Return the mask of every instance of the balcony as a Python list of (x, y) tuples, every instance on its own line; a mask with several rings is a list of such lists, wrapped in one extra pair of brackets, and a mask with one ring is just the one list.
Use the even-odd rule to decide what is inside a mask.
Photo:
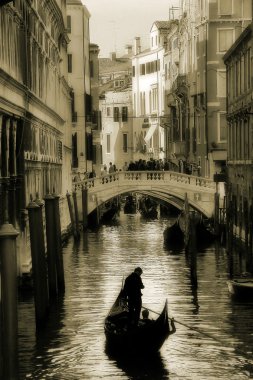
[(144, 128), (148, 129), (150, 127), (149, 118), (145, 118), (143, 119), (142, 128)]
[(91, 128), (95, 130), (101, 130), (101, 111), (92, 111), (92, 112), (86, 115), (86, 122), (90, 124)]

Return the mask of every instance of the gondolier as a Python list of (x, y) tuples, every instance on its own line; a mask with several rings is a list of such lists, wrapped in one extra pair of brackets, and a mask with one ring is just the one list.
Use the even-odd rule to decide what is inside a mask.
[(126, 278), (123, 291), (125, 296), (127, 299), (129, 311), (129, 326), (137, 326), (139, 321), (141, 308), (142, 306), (142, 295), (141, 290), (144, 289), (144, 286), (141, 279), (142, 269), (138, 267)]
[(112, 354), (116, 354), (117, 355), (123, 352), (134, 356), (145, 353), (147, 354), (156, 352), (160, 349), (164, 342), (170, 335), (175, 333), (176, 329), (174, 324), (174, 320), (170, 318), (171, 320), (171, 329), (170, 327), (167, 306), (167, 299), (161, 313), (160, 314), (150, 310), (151, 312), (159, 315), (157, 319), (152, 319), (147, 323), (141, 319), (138, 325), (133, 328), (128, 328), (129, 312), (125, 306), (125, 297), (123, 293), (123, 289), (121, 289), (117, 298), (105, 319), (104, 328), (106, 339), (106, 351)]

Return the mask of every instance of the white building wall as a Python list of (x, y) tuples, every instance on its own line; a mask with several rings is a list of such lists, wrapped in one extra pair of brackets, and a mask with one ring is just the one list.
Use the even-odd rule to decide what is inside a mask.
[(70, 40), (68, 47), (68, 54), (72, 54), (72, 72), (69, 72), (68, 77), (69, 83), (74, 92), (74, 107), (77, 114), (77, 120), (73, 123), (72, 134), (77, 133), (77, 147), (78, 167), (78, 171), (82, 172), (91, 171), (92, 169), (92, 165), (90, 161), (87, 165), (86, 154), (86, 132), (91, 132), (90, 128), (88, 128), (85, 117), (86, 113), (85, 104), (85, 94), (90, 94), (90, 79), (89, 56), (89, 45), (90, 41), (89, 32), (89, 22), (90, 14), (85, 6), (80, 1), (80, 4), (73, 4), (67, 1), (67, 15), (71, 17), (71, 31), (68, 35)]
[[(133, 97), (135, 100), (134, 109), (135, 111), (133, 127), (134, 135), (134, 145), (135, 159), (143, 158), (148, 159), (152, 157), (157, 159), (160, 158), (164, 158), (164, 130), (160, 125), (160, 118), (164, 113), (164, 97), (165, 85), (163, 72), (164, 58), (164, 48), (155, 49), (151, 50), (146, 53), (142, 53), (134, 57), (132, 61), (132, 65), (135, 66), (135, 74), (132, 85), (133, 91)], [(150, 73), (145, 73), (145, 75), (141, 75), (141, 65), (145, 65), (145, 71), (146, 69), (146, 64), (155, 61), (160, 61), (160, 67), (157, 71)], [(148, 130), (142, 126), (146, 118), (149, 118), (150, 127), (155, 125), (156, 127), (155, 131), (149, 141), (145, 141)], [(144, 148), (144, 152), (139, 152), (138, 146), (140, 140), (144, 139), (143, 144)], [(141, 105), (141, 99), (145, 98), (145, 108), (143, 105), (143, 100)], [(157, 35), (154, 31), (153, 38)], [(156, 93), (156, 99), (154, 99), (154, 93)]]
[[(133, 115), (132, 110), (132, 95), (131, 88), (123, 91), (109, 91), (105, 93), (105, 98), (100, 101), (100, 108), (102, 112), (102, 123), (103, 127), (102, 132), (103, 160), (103, 164), (109, 169), (109, 163), (115, 164), (117, 169), (119, 170), (123, 168), (125, 162), (129, 163), (133, 158), (133, 153), (132, 146), (133, 148), (132, 119)], [(128, 120), (125, 122), (122, 121), (122, 107), (128, 107)], [(114, 106), (119, 108), (119, 121), (114, 121), (113, 111)], [(123, 134), (127, 134), (127, 152), (123, 152)], [(110, 153), (107, 149), (107, 136), (110, 136)]]

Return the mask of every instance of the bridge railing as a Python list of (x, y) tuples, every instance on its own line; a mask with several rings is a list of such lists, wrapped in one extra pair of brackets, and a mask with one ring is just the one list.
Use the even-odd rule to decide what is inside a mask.
[(143, 182), (156, 182), (184, 184), (190, 186), (203, 187), (215, 190), (215, 183), (211, 180), (207, 178), (189, 175), (187, 174), (169, 171), (121, 171), (119, 172), (112, 173), (98, 177), (92, 178), (77, 182), (73, 182), (73, 190), (77, 190), (83, 188), (93, 190), (103, 187), (110, 187), (119, 183), (134, 182), (138, 181)]

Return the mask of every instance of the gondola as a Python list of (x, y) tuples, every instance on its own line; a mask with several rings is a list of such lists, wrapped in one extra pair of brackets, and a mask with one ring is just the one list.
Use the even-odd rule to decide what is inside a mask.
[(167, 309), (167, 300), (165, 303), (163, 310), (157, 319), (145, 321), (140, 319), (138, 326), (129, 328), (128, 325), (128, 312), (126, 302), (123, 296), (122, 289), (116, 300), (106, 318), (105, 317), (104, 329), (106, 337), (106, 345), (108, 350), (127, 353), (131, 354), (136, 353), (153, 353), (158, 351), (168, 337), (176, 331), (173, 318), (169, 324), (169, 319)]
[(182, 249), (184, 246), (184, 234), (181, 229), (179, 225), (178, 220), (176, 220), (176, 222), (170, 226), (169, 226), (165, 229), (163, 234), (164, 240), (164, 244), (168, 247), (172, 249)]
[(124, 213), (127, 214), (136, 214), (137, 209), (136, 204), (136, 199), (131, 195), (130, 195), (126, 197), (126, 201), (124, 207)]
[(227, 281), (228, 289), (231, 294), (236, 297), (244, 299), (246, 298), (252, 300), (253, 300), (253, 278), (251, 277), (249, 278), (245, 277), (241, 277), (239, 278), (235, 278)]

